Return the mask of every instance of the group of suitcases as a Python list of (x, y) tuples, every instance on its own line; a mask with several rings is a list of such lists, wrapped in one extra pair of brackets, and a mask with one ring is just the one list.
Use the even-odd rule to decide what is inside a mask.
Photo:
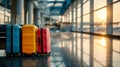
[(16, 25), (7, 25), (6, 28), (6, 56), (15, 56), (13, 55), (17, 56), (15, 55), (19, 56), (24, 55), (22, 56), (27, 55), (34, 55), (32, 56), (37, 55), (41, 55), (46, 54), (44, 55), (50, 54), (51, 51), (50, 46), (50, 30), (47, 28), (38, 28), (37, 26), (33, 25), (22, 25), (24, 26)]

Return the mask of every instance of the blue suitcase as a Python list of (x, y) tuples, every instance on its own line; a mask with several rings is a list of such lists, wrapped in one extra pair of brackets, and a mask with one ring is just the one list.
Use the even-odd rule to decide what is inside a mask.
[(12, 52), (12, 48), (11, 50), (12, 44), (12, 25), (7, 25), (6, 28), (6, 55), (10, 55)]
[(15, 54), (20, 55), (21, 51), (20, 48), (21, 50), (21, 35), (20, 37), (21, 33), (21, 27), (18, 25), (13, 25), (12, 32), (12, 43), (13, 41), (12, 48), (12, 53)]

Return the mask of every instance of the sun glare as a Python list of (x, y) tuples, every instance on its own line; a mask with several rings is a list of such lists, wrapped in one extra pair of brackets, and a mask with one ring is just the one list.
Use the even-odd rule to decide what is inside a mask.
[(95, 17), (96, 21), (98, 21), (104, 23), (106, 22), (107, 12), (106, 13), (106, 8), (100, 10), (95, 13)]
[(107, 15), (106, 10), (107, 9), (103, 9), (99, 11), (98, 12), (97, 14), (99, 19), (104, 20), (105, 20)]
[(103, 38), (101, 38), (100, 43), (101, 46), (106, 47), (106, 40), (103, 36)]

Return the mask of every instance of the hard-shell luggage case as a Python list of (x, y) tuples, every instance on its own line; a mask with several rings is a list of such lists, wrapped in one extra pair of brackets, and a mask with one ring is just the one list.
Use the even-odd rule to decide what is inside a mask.
[(12, 49), (13, 55), (20, 55), (21, 51), (21, 27), (18, 25), (13, 25), (12, 32), (13, 32), (12, 35), (12, 43), (13, 41)]
[(4, 24), (0, 25), (0, 49), (5, 49), (6, 39), (6, 25), (2, 25)]
[(42, 54), (42, 50), (41, 37), (41, 31), (40, 27), (37, 31), (37, 36), (38, 42), (37, 42), (38, 44), (37, 47), (38, 45), (37, 49), (38, 48), (37, 52), (38, 54)]
[(8, 57), (11, 53), (12, 55), (12, 25), (7, 25), (6, 28), (6, 54)]
[(50, 47), (50, 33), (48, 28), (43, 28), (41, 29), (42, 37), (41, 35), (42, 39), (41, 38), (42, 42), (42, 45), (43, 49), (42, 47), (43, 53), (44, 54), (49, 54), (51, 52)]
[(29, 54), (27, 55), (32, 54), (33, 55), (37, 53), (37, 37), (36, 39), (37, 33), (36, 35), (37, 31), (37, 27), (33, 25), (24, 25), (22, 28), (22, 50), (23, 56), (25, 54)]

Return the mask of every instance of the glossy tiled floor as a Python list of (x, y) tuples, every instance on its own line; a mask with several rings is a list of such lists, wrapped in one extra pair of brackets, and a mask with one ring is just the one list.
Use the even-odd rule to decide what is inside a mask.
[[(83, 34), (80, 34), (64, 32), (65, 33), (51, 33), (51, 55), (47, 57), (14, 57), (8, 58), (4, 57), (0, 57), (0, 67), (120, 67), (120, 40), (118, 39), (113, 39), (99, 36), (95, 36)], [(4, 51), (0, 51), (0, 55), (2, 56), (4, 55)], [(92, 49), (94, 50), (91, 50)]]
[(52, 50), (51, 55), (47, 57), (5, 57), (4, 54), (5, 56), (5, 51), (4, 50), (0, 50), (0, 57), (1, 55), (0, 60), (0, 67), (73, 67), (73, 64), (71, 63), (71, 59), (68, 59), (70, 58), (66, 56), (69, 56), (65, 54), (68, 54), (64, 52), (63, 48), (60, 48), (58, 44), (59, 44), (59, 38), (58, 38), (60, 36), (56, 36), (58, 37), (56, 38), (54, 40), (54, 35), (52, 39), (51, 37), (52, 41), (51, 50)]

